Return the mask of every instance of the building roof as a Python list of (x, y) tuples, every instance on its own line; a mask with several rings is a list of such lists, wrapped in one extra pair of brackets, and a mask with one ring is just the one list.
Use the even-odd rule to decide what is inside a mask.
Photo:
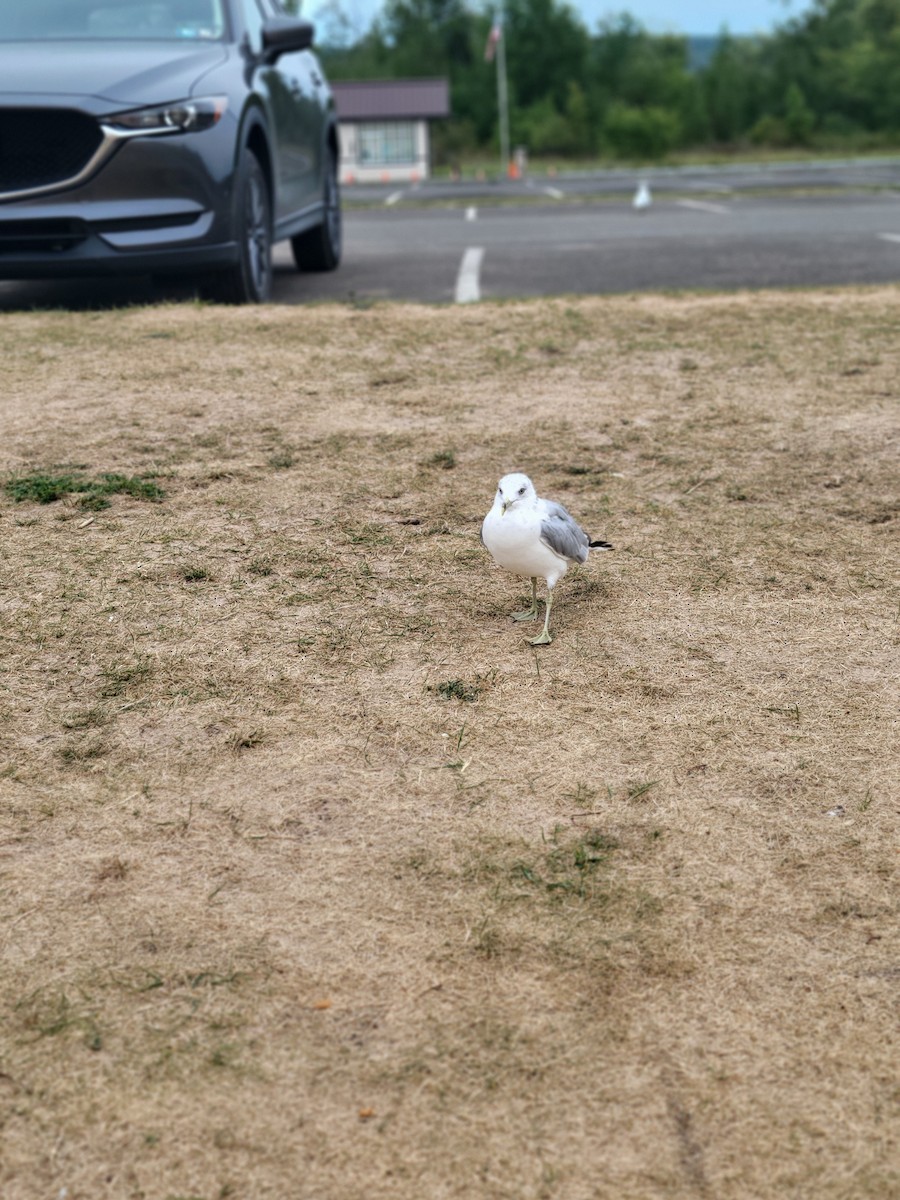
[(436, 118), (450, 116), (448, 79), (444, 78), (421, 79), (353, 81), (333, 82), (331, 86), (339, 119), (347, 121)]

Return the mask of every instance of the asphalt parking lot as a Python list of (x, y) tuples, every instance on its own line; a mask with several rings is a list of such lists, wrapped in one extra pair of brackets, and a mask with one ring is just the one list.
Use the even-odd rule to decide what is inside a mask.
[(326, 299), (396, 299), (443, 303), (567, 293), (591, 294), (678, 289), (726, 289), (882, 283), (900, 279), (900, 197), (886, 193), (866, 195), (766, 198), (736, 196), (711, 201), (661, 196), (648, 209), (635, 212), (629, 199), (595, 204), (542, 203), (534, 207), (468, 205), (458, 208), (386, 208), (350, 212), (346, 221), (346, 263), (336, 275), (314, 279), (295, 275), (285, 248), (279, 248), (276, 299), (286, 303)]
[[(900, 160), (873, 160), (869, 162), (656, 171), (647, 175), (653, 202), (643, 210), (633, 208), (633, 196), (642, 176), (632, 171), (610, 171), (563, 178), (517, 181), (434, 182), (416, 187), (355, 187), (345, 189), (345, 256), (339, 272), (319, 276), (296, 274), (287, 244), (276, 248), (275, 302), (285, 304), (395, 300), (448, 303), (555, 294), (595, 294), (661, 290), (829, 286), (890, 283), (900, 279)], [(50, 306), (83, 307), (133, 303), (191, 295), (190, 284), (163, 294), (148, 279), (41, 282), (0, 282), (0, 310)]]

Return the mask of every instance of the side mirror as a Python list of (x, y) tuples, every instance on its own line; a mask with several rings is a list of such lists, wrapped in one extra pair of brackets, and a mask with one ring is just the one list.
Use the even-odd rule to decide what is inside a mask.
[(263, 55), (267, 61), (274, 62), (282, 54), (309, 49), (313, 44), (315, 31), (312, 22), (290, 17), (277, 17), (265, 20), (262, 31)]

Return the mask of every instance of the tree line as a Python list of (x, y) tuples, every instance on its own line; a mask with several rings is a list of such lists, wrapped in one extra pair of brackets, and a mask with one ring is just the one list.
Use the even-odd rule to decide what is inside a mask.
[[(745, 146), (862, 149), (900, 145), (900, 0), (814, 0), (812, 7), (766, 36), (733, 38), (724, 29), (703, 62), (697, 62), (696, 45), (688, 37), (652, 35), (627, 12), (604, 19), (592, 33), (566, 0), (504, 0), (503, 13), (512, 141), (537, 156), (598, 157), (653, 161), (677, 150), (714, 147), (727, 150)], [(339, 0), (327, 0), (315, 13), (320, 54), (331, 79), (383, 79), (443, 75), (449, 77), (453, 116), (435, 129), (436, 158), (447, 163), (496, 149), (498, 122), (495, 65), (484, 57), (495, 14), (490, 8), (474, 8), (464, 0), (388, 0), (368, 31), (355, 37)]]

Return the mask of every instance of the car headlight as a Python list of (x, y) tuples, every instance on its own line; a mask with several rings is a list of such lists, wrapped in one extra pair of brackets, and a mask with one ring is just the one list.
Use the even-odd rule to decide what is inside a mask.
[(105, 118), (102, 123), (109, 132), (118, 136), (129, 136), (170, 133), (198, 132), (211, 128), (220, 120), (227, 107), (227, 97), (208, 97), (196, 99), (188, 99), (171, 103), (119, 113)]

